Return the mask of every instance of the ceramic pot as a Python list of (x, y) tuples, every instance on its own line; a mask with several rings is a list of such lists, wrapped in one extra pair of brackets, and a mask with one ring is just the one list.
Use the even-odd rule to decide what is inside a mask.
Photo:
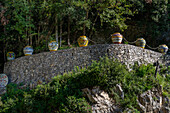
[(143, 38), (138, 38), (136, 42), (136, 44), (138, 47), (145, 48), (146, 42)]
[(15, 58), (15, 53), (13, 52), (8, 52), (7, 55), (7, 60), (14, 60)]
[(50, 41), (48, 44), (49, 50), (52, 51), (57, 51), (58, 47), (58, 43), (55, 41)]
[(168, 50), (168, 45), (167, 47), (164, 43), (163, 45), (160, 45), (158, 49), (160, 52), (165, 54)]
[(80, 47), (84, 47), (88, 45), (88, 40), (86, 36), (80, 36), (78, 39), (78, 43)]
[(5, 74), (0, 74), (0, 87), (5, 87), (8, 83), (8, 76)]
[(115, 33), (111, 35), (112, 37), (111, 38), (113, 43), (116, 44), (121, 44), (123, 37), (120, 33)]
[(25, 49), (23, 51), (26, 57), (27, 56), (32, 55), (33, 51), (33, 48), (31, 46), (27, 46), (23, 48)]

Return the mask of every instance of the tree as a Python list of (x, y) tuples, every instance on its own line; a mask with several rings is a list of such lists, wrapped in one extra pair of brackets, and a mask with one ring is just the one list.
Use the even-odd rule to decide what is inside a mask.
[[(4, 6), (1, 10), (2, 13), (4, 9), (5, 11), (3, 14), (4, 18), (8, 19), (7, 20), (7, 22), (5, 23), (1, 21), (1, 27), (3, 27), (4, 31), (1, 31), (1, 35), (0, 39), (3, 43), (4, 47), (4, 54), (5, 56), (7, 51), (15, 50), (16, 47), (19, 51), (21, 50), (21, 46), (23, 46), (22, 40), (23, 42), (27, 42), (28, 45), (31, 36), (33, 32), (32, 30), (34, 27), (33, 21), (31, 17), (32, 17), (32, 11), (31, 13), (32, 4), (25, 0), (19, 0), (21, 1), (16, 0), (10, 1), (11, 0), (7, 0), (3, 1)], [(20, 55), (20, 52), (19, 53)]]
[(147, 42), (148, 42), (155, 47), (162, 43), (164, 43), (168, 44), (166, 40), (166, 38), (164, 34), (168, 33), (169, 28), (169, 24), (168, 17), (169, 19), (168, 10), (168, 0), (140, 0), (142, 1), (136, 0), (132, 0), (130, 1), (134, 3), (134, 7), (132, 7), (138, 11), (138, 14), (134, 15), (134, 16), (131, 21), (135, 22), (138, 25), (136, 26), (140, 26), (140, 28), (144, 29), (143, 34), (142, 32), (141, 36), (145, 37)]

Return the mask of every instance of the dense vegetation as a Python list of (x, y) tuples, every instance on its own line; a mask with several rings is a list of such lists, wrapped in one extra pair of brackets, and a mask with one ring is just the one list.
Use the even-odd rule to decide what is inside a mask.
[[(2, 96), (0, 100), (0, 112), (11, 113), (47, 113), (54, 112), (69, 113), (73, 112), (86, 113), (91, 112), (91, 104), (82, 94), (82, 90), (80, 89), (87, 88), (91, 88), (95, 86), (99, 86), (109, 94), (116, 102), (118, 104), (124, 109), (129, 108), (137, 112), (137, 105), (136, 98), (137, 100), (137, 95), (154, 87), (158, 87), (159, 85), (163, 85), (163, 95), (170, 97), (170, 75), (166, 72), (168, 72), (168, 68), (162, 67), (156, 79), (154, 76), (155, 70), (154, 66), (150, 64), (148, 65), (143, 65), (139, 66), (136, 64), (133, 66), (131, 71), (129, 72), (125, 65), (113, 59), (111, 60), (106, 57), (97, 62), (94, 61), (91, 66), (81, 69), (77, 68), (73, 71), (69, 73), (65, 73), (64, 75), (56, 75), (50, 83), (46, 84), (39, 85), (34, 89), (30, 90), (30, 88), (28, 87), (24, 89), (19, 89), (16, 84), (9, 84), (7, 89), (7, 93)], [(122, 87), (125, 94), (124, 100), (115, 93), (116, 84), (120, 84)]]
[[(59, 40), (60, 49), (64, 48), (66, 47), (62, 45), (68, 45), (70, 48), (73, 44), (75, 47), (78, 36), (85, 35), (95, 42), (90, 42), (90, 44), (103, 43), (111, 43), (110, 34), (117, 32), (121, 32), (121, 34), (129, 40), (132, 41), (139, 37), (144, 37), (151, 47), (156, 47), (160, 44), (164, 43), (168, 45), (169, 17), (168, 11), (169, 7), (168, 0), (0, 0), (0, 20), (1, 18), (0, 27), (0, 64), (1, 68), (6, 60), (6, 53), (9, 51), (14, 51), (17, 57), (22, 56), (23, 54), (23, 47), (27, 45), (32, 45), (34, 49), (34, 53), (48, 51), (48, 47), (47, 45), (50, 40)], [(2, 67), (0, 70), (2, 73)]]
[[(110, 34), (120, 31), (123, 36), (132, 41), (139, 37), (144, 37), (149, 44), (153, 47), (157, 46), (160, 44), (164, 43), (168, 45), (169, 31), (169, 18), (168, 10), (170, 7), (167, 0), (2, 0), (0, 2), (0, 56), (0, 72), (2, 72), (3, 63), (6, 62), (6, 53), (13, 50), (18, 57), (23, 55), (23, 47), (30, 44), (34, 49), (34, 53), (40, 53), (38, 52), (48, 51), (48, 42), (52, 40), (57, 40), (61, 49), (77, 46), (77, 38), (82, 35), (88, 36), (90, 40), (90, 44), (103, 43), (111, 43)], [(125, 66), (116, 61), (113, 61), (106, 58), (99, 62), (95, 62), (86, 69), (76, 69), (76, 71), (62, 75), (57, 75), (50, 83), (37, 86), (35, 89), (30, 90), (30, 88), (23, 89), (19, 89), (19, 86), (15, 84), (9, 84), (8, 86), (7, 93), (0, 98), (0, 112), (12, 113), (39, 112), (37, 113), (56, 112), (91, 112), (91, 109), (89, 101), (83, 97), (81, 89), (86, 87), (91, 88), (94, 86), (99, 86), (105, 90), (122, 108), (130, 108), (136, 111), (137, 105), (136, 101), (137, 95), (153, 87), (157, 87), (159, 85), (163, 85), (163, 94), (170, 97), (170, 75), (166, 74), (167, 70), (166, 67), (162, 69), (156, 79), (154, 76), (155, 68), (151, 65), (134, 66), (132, 71), (128, 71)], [(122, 87), (125, 93), (125, 99), (123, 100), (114, 92), (116, 84), (121, 84)], [(162, 77), (163, 75), (167, 77)]]

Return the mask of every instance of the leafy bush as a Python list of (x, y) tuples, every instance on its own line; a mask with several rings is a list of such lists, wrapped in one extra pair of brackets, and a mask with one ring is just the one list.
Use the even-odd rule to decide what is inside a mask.
[[(103, 58), (98, 62), (94, 61), (91, 66), (81, 69), (77, 68), (73, 71), (69, 73), (66, 73), (62, 75), (56, 75), (50, 83), (43, 85), (38, 85), (35, 89), (31, 90), (29, 88), (23, 89), (18, 89), (18, 86), (15, 84), (9, 84), (8, 87), (7, 93), (2, 96), (0, 102), (0, 112), (11, 113), (22, 113), (29, 112), (34, 113), (59, 112), (83, 112), (81, 113), (91, 112), (91, 108), (89, 104), (88, 100), (83, 97), (81, 89), (86, 88), (91, 88), (95, 86), (100, 86), (104, 90), (109, 93), (110, 97), (111, 97), (123, 108), (130, 108), (136, 111), (137, 107), (137, 102), (136, 104), (137, 95), (150, 89), (157, 86), (162, 85), (163, 87), (163, 95), (169, 96), (170, 92), (170, 85), (169, 87), (170, 80), (170, 76), (167, 72), (168, 68), (164, 69), (164, 71), (160, 71), (161, 75), (159, 73), (156, 79), (154, 76), (155, 68), (152, 64), (138, 66), (136, 63), (132, 68), (132, 71), (128, 71), (125, 65), (122, 64), (116, 60), (107, 58)], [(125, 94), (124, 100), (121, 98), (116, 91), (116, 84), (120, 84)], [(160, 76), (166, 71), (166, 77)]]
[(77, 98), (73, 96), (70, 96), (67, 98), (66, 105), (62, 104), (61, 108), (60, 109), (61, 112), (64, 113), (76, 113), (74, 112), (79, 113), (91, 113), (91, 107), (84, 98), (81, 98), (77, 99)]

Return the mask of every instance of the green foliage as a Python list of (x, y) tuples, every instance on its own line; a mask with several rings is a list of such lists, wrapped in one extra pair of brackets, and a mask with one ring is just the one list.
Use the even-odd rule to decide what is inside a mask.
[(69, 96), (66, 101), (67, 101), (65, 106), (64, 104), (62, 105), (61, 106), (60, 111), (63, 113), (71, 113), (75, 112), (80, 113), (91, 113), (91, 107), (84, 98), (81, 98), (77, 99), (77, 98), (73, 96)]
[[(157, 78), (154, 78), (154, 74), (155, 70), (152, 64), (138, 66), (137, 64), (131, 67), (133, 71), (128, 71), (125, 65), (113, 59), (112, 60), (106, 57), (107, 58), (101, 58), (99, 62), (93, 61), (92, 65), (85, 68), (80, 69), (79, 67), (75, 67), (74, 71), (60, 75), (55, 76), (51, 82), (47, 84), (43, 85), (38, 85), (35, 89), (29, 90), (29, 88), (23, 89), (18, 89), (18, 86), (15, 84), (9, 84), (8, 87), (7, 93), (2, 96), (0, 102), (0, 112), (4, 112), (9, 113), (7, 112), (15, 113), (22, 112), (20, 113), (30, 112), (34, 113), (59, 112), (63, 113), (74, 112), (79, 112), (86, 113), (91, 112), (91, 108), (89, 103), (87, 99), (83, 97), (81, 89), (86, 88), (91, 88), (95, 86), (100, 86), (104, 90), (109, 93), (110, 97), (112, 97), (116, 102), (119, 105), (123, 108), (129, 108), (137, 112), (137, 104), (136, 100), (138, 95), (154, 87), (159, 87), (157, 86), (162, 85), (163, 89), (163, 96), (169, 96), (170, 90), (170, 75), (168, 74), (164, 77), (158, 74)], [(116, 90), (116, 86), (117, 84), (121, 85), (125, 95), (123, 100), (119, 95), (119, 94)], [(162, 74), (167, 71), (161, 71), (161, 75)]]
[(134, 70), (136, 73), (135, 72), (136, 76), (141, 76), (142, 77), (152, 75), (154, 75), (155, 71), (155, 69), (153, 65), (149, 64), (146, 66), (143, 64), (139, 67), (139, 65), (138, 67), (136, 63), (134, 67), (133, 65), (134, 69)]
[[(142, 29), (143, 27), (146, 32), (145, 32), (140, 36), (142, 36), (146, 38), (146, 41), (150, 42), (150, 44), (157, 46), (159, 44), (164, 43), (168, 44), (165, 40), (166, 37), (164, 37), (165, 33), (168, 32), (169, 28), (169, 24), (168, 17), (169, 19), (168, 12), (168, 0), (153, 0), (149, 3), (146, 2), (146, 0), (130, 0), (134, 3), (134, 7), (132, 7), (138, 11), (138, 14), (133, 17), (135, 18), (131, 20), (135, 23), (136, 23), (136, 25), (141, 27)], [(163, 42), (164, 41), (166, 42)]]
[(129, 2), (125, 0), (122, 0), (118, 2), (111, 0), (108, 1), (105, 1), (102, 3), (97, 4), (98, 10), (102, 13), (98, 14), (100, 15), (101, 23), (105, 22), (109, 24), (111, 27), (115, 27), (116, 26), (122, 30), (127, 29), (127, 24), (126, 26), (125, 22), (128, 18), (126, 17), (131, 16), (133, 16), (136, 12), (131, 9), (133, 6), (134, 5)]
[[(28, 1), (24, 0), (15, 0), (15, 2), (14, 2), (10, 0), (5, 0), (6, 11), (5, 12), (5, 16), (9, 18), (7, 19), (10, 19), (9, 23), (6, 25), (4, 25), (4, 28), (6, 31), (4, 35), (8, 35), (8, 37), (13, 36), (15, 37), (12, 38), (18, 38), (15, 36), (14, 35), (18, 35), (19, 37), (19, 34), (22, 38), (26, 39), (27, 37), (27, 32), (29, 36), (31, 34), (34, 32), (31, 30), (34, 26), (33, 21), (33, 19), (31, 18), (33, 15), (34, 14), (30, 11), (33, 9), (33, 4), (30, 5)], [(16, 34), (16, 30), (19, 33), (17, 34)], [(13, 10), (14, 9), (16, 10)]]
[(170, 66), (166, 67), (164, 66), (160, 66), (161, 70), (160, 68), (160, 75), (159, 73), (157, 79), (159, 79), (159, 83), (162, 84), (163, 90), (163, 95), (165, 95), (169, 97), (170, 99), (170, 92), (169, 94), (170, 90)]
[[(58, 32), (58, 35), (64, 37), (61, 39), (66, 42), (69, 40), (65, 37), (70, 34), (70, 43), (74, 44), (79, 36), (84, 35), (88, 36), (90, 40), (97, 34), (101, 33), (105, 39), (102, 43), (107, 43), (112, 41), (107, 39), (111, 33), (118, 31), (124, 31), (128, 26), (129, 21), (142, 28), (139, 35), (145, 37), (147, 42), (153, 42), (158, 43), (164, 41), (166, 36), (163, 32), (167, 32), (169, 25), (168, 20), (169, 16), (167, 16), (169, 7), (168, 0), (156, 0), (149, 4), (144, 1), (146, 0), (122, 0), (118, 1), (114, 0), (104, 0), (100, 1), (94, 0), (93, 1), (89, 0), (63, 0), (65, 1), (59, 0), (58, 1), (52, 0), (3, 0), (0, 7), (1, 19), (0, 24), (1, 30), (0, 42), (1, 48), (3, 48), (2, 52), (5, 56), (8, 51), (13, 51), (16, 53), (16, 57), (19, 57), (23, 55), (23, 50), (24, 46), (28, 45), (32, 45), (34, 49), (34, 54), (41, 52), (48, 51), (48, 43), (51, 39), (56, 40), (56, 32)], [(6, 60), (2, 58), (0, 66)], [(70, 33), (67, 32), (70, 25)], [(102, 41), (95, 38), (100, 43)], [(156, 39), (154, 38), (162, 40), (160, 41), (154, 40)], [(68, 27), (68, 21), (69, 20), (70, 24)], [(135, 33), (131, 33), (133, 38), (134, 34)]]

